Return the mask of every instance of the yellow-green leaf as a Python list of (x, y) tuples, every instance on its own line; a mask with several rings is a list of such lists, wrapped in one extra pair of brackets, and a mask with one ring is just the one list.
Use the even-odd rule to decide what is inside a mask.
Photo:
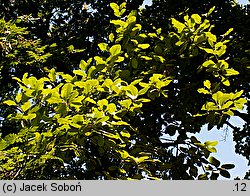
[(146, 49), (150, 47), (150, 44), (138, 44), (138, 47), (142, 49)]
[(130, 138), (130, 136), (131, 136), (129, 132), (125, 130), (124, 130), (120, 132), (122, 133), (121, 134), (123, 137)]
[(205, 94), (209, 94), (211, 93), (207, 90), (202, 88), (200, 88), (197, 90), (199, 93)]
[(115, 44), (117, 45), (114, 45), (111, 47), (109, 53), (110, 51), (111, 56), (115, 56), (121, 53), (121, 45), (119, 44)]
[(67, 83), (62, 87), (61, 92), (61, 97), (64, 99), (68, 99), (71, 94), (73, 91), (73, 85), (71, 83)]
[(225, 68), (226, 74), (223, 75), (227, 76), (238, 75), (239, 73), (239, 72), (233, 69), (226, 69)]
[(216, 146), (218, 143), (218, 141), (206, 141), (204, 144), (207, 146)]
[(114, 40), (114, 34), (112, 32), (109, 36), (109, 39), (112, 43)]
[(181, 33), (185, 27), (185, 25), (177, 20), (173, 18), (171, 19), (172, 21), (172, 23), (175, 28), (177, 28), (179, 34), (180, 33)]
[(204, 85), (207, 89), (211, 89), (211, 82), (209, 80), (205, 80), (207, 81), (204, 81)]
[(222, 36), (226, 36), (230, 34), (230, 33), (235, 29), (231, 28)]
[(31, 107), (31, 103), (28, 101), (24, 103), (21, 107), (22, 111), (25, 112)]
[(6, 100), (8, 101), (4, 101), (3, 103), (8, 105), (9, 106), (16, 106), (17, 105), (16, 102), (15, 102), (11, 100)]
[(201, 17), (197, 14), (192, 14), (191, 18), (196, 22), (194, 23), (200, 24), (201, 22)]
[(104, 43), (99, 43), (98, 46), (100, 49), (100, 50), (104, 51), (108, 51), (108, 44)]

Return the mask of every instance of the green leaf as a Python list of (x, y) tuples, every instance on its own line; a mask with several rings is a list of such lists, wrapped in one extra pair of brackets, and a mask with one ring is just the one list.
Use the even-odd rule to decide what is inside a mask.
[(207, 61), (206, 61), (201, 65), (204, 67), (210, 67), (216, 65), (214, 62), (215, 61), (209, 60)]
[(207, 147), (207, 150), (212, 153), (216, 153), (217, 152), (216, 148), (212, 147)]
[(200, 88), (197, 90), (199, 93), (205, 94), (209, 94), (211, 93), (207, 90), (202, 88)]
[(132, 103), (131, 99), (129, 99), (125, 100), (119, 101), (120, 105), (123, 107), (128, 109), (131, 105)]
[(114, 37), (115, 38), (113, 33), (109, 34), (109, 39), (112, 43), (114, 41)]
[(224, 37), (230, 34), (230, 33), (235, 29), (231, 28), (223, 35)]
[(111, 171), (113, 171), (117, 169), (117, 166), (110, 166), (108, 169)]
[(120, 132), (122, 133), (121, 134), (123, 137), (130, 138), (130, 136), (131, 136), (129, 132), (125, 130), (124, 130)]
[(145, 60), (152, 60), (152, 58), (147, 56), (141, 56), (139, 57)]
[(137, 69), (138, 65), (138, 62), (136, 58), (133, 58), (132, 61), (132, 67), (135, 69)]
[(219, 42), (215, 44), (215, 49), (216, 53), (219, 57), (223, 55), (226, 51), (227, 46), (221, 42)]
[(99, 104), (100, 108), (102, 108), (103, 110), (104, 106), (107, 106), (108, 104), (108, 100), (106, 99), (101, 99), (103, 100), (98, 100), (97, 103), (98, 106)]
[(37, 115), (34, 113), (30, 114), (27, 114), (29, 115), (23, 116), (24, 121), (25, 120), (31, 120), (35, 118), (36, 118)]
[(21, 99), (22, 101), (23, 94), (21, 93), (19, 93), (17, 94), (15, 99), (17, 103), (20, 103)]
[(73, 91), (73, 85), (71, 83), (67, 83), (62, 87), (61, 92), (61, 97), (65, 100), (67, 100), (70, 96)]
[(207, 89), (211, 89), (211, 82), (209, 80), (205, 80), (207, 81), (204, 81), (203, 85), (204, 83), (204, 85)]
[(216, 52), (212, 49), (200, 47), (199, 48), (203, 50), (207, 53), (214, 54), (216, 54)]
[(115, 56), (121, 53), (121, 45), (119, 44), (115, 45), (114, 45), (111, 47), (109, 53), (110, 51), (111, 56)]
[(228, 79), (224, 79), (223, 81), (222, 79), (222, 83), (226, 86), (230, 86), (230, 81)]
[(226, 72), (224, 75), (226, 76), (239, 75), (239, 72), (233, 69), (225, 69), (225, 73)]
[(81, 81), (78, 81), (73, 84), (80, 88), (82, 88), (86, 87), (87, 84), (85, 82)]
[(157, 36), (157, 34), (155, 33), (148, 33), (148, 36), (152, 38), (158, 37)]
[(226, 169), (231, 169), (235, 168), (235, 165), (233, 164), (223, 164), (221, 167), (221, 168)]
[(105, 60), (102, 59), (104, 58), (97, 56), (94, 57), (94, 58), (96, 62), (96, 65), (102, 65), (106, 64)]
[(181, 33), (185, 27), (185, 25), (177, 20), (173, 18), (171, 18), (173, 26), (176, 28), (177, 28), (179, 34), (180, 33)]
[(247, 102), (247, 99), (243, 98), (241, 98), (239, 99), (234, 101), (234, 106), (238, 109), (243, 110), (244, 106), (244, 104), (248, 103)]
[(123, 150), (117, 152), (121, 153), (120, 154), (122, 159), (125, 159), (129, 157), (129, 153), (127, 151)]
[(126, 23), (129, 25), (137, 23), (136, 22), (136, 17), (132, 15), (133, 16), (128, 16), (128, 20), (127, 18)]
[(212, 171), (212, 173), (210, 177), (211, 180), (217, 180), (219, 176), (219, 173), (217, 173), (214, 171)]
[(149, 91), (150, 86), (146, 87), (145, 87), (138, 92), (139, 95), (143, 95), (143, 94), (147, 93), (148, 89)]
[(114, 13), (115, 16), (119, 17), (120, 16), (120, 12), (119, 9), (120, 9), (118, 5), (115, 3), (110, 3), (110, 7), (113, 9)]
[(205, 144), (199, 143), (195, 143), (193, 144), (199, 147), (205, 147)]
[(135, 159), (137, 164), (144, 162), (149, 159), (149, 156), (142, 156), (144, 157), (137, 158)]
[(88, 137), (89, 136), (93, 133), (91, 132), (86, 132), (85, 135), (86, 136)]
[(86, 77), (86, 73), (84, 71), (80, 70), (74, 70), (73, 73), (80, 76)]
[(206, 141), (204, 144), (207, 146), (216, 146), (218, 143), (218, 141)]
[(125, 80), (129, 78), (130, 76), (130, 71), (128, 70), (121, 70), (118, 72), (120, 77), (122, 78), (120, 79), (125, 79)]
[(191, 17), (195, 22), (195, 23), (200, 24), (201, 22), (201, 17), (197, 14), (192, 14)]
[(31, 107), (31, 105), (30, 101), (28, 101), (24, 103), (21, 107), (22, 111), (25, 112)]
[(220, 163), (221, 162), (214, 157), (212, 156), (209, 157), (209, 162), (213, 165), (217, 167), (219, 167)]
[(211, 8), (210, 9), (207, 14), (209, 16), (214, 10), (216, 6), (214, 6)]
[(111, 124), (114, 125), (119, 126), (124, 125), (128, 126), (126, 125), (130, 125), (126, 122), (122, 121), (116, 121), (118, 122), (112, 121)]
[(155, 55), (153, 56), (156, 61), (161, 61), (159, 62), (164, 63), (166, 61), (165, 58), (159, 55)]
[(51, 81), (54, 82), (56, 81), (56, 75), (55, 70), (56, 69), (52, 68), (49, 73), (48, 76)]
[(3, 103), (8, 105), (9, 106), (16, 106), (17, 105), (15, 101), (9, 100), (5, 101)]
[(88, 96), (85, 100), (86, 102), (90, 102), (91, 103), (96, 104), (96, 101), (95, 101), (89, 97)]
[(137, 99), (136, 102), (151, 102), (151, 100), (149, 99), (143, 98), (139, 98), (141, 99)]
[(201, 174), (198, 176), (198, 180), (208, 180), (207, 174), (205, 173), (206, 174)]
[(136, 99), (138, 95), (138, 90), (135, 86), (131, 85), (129, 85), (126, 87), (127, 93), (127, 95), (132, 99)]
[(115, 114), (116, 109), (116, 105), (113, 103), (111, 103), (107, 105), (107, 112), (111, 114)]
[(230, 173), (226, 170), (221, 170), (220, 173), (220, 175), (226, 178), (230, 178)]
[(100, 50), (104, 51), (108, 51), (108, 44), (104, 43), (99, 43), (98, 46), (100, 49)]
[(150, 47), (150, 44), (138, 44), (138, 47), (142, 49), (146, 49)]
[(214, 110), (218, 110), (218, 106), (213, 102), (208, 102), (202, 106), (201, 110), (206, 110), (210, 111)]
[(104, 137), (99, 137), (97, 138), (98, 142), (98, 146), (103, 147), (105, 142), (106, 141), (102, 138)]
[(86, 61), (82, 60), (81, 59), (79, 66), (80, 69), (82, 70), (86, 70), (87, 66), (88, 68), (88, 63)]
[(206, 37), (211, 41), (214, 42), (218, 41), (217, 40), (217, 39), (216, 35), (215, 35), (210, 32), (205, 32)]
[(3, 151), (7, 146), (8, 148), (8, 145), (6, 141), (4, 139), (0, 138), (0, 151)]
[(126, 170), (122, 169), (119, 169), (120, 173), (125, 174), (127, 173)]

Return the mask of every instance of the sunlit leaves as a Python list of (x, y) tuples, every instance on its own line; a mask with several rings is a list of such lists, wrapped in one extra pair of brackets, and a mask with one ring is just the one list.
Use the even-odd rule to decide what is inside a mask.
[(229, 34), (235, 29), (231, 28), (224, 34), (223, 35), (224, 37), (229, 35)]
[(119, 17), (123, 15), (126, 10), (125, 7), (126, 9), (126, 2), (122, 3), (119, 7), (119, 5), (115, 3), (110, 3), (110, 7), (113, 9), (114, 13), (115, 16)]
[(8, 105), (9, 106), (16, 106), (17, 105), (15, 101), (9, 100), (5, 101), (3, 103)]
[(213, 165), (217, 167), (219, 167), (220, 163), (220, 161), (214, 157), (212, 155), (209, 159), (209, 162)]
[[(184, 115), (193, 124), (192, 112), (201, 112), (200, 116), (204, 115), (204, 123), (208, 122), (210, 127), (219, 123), (225, 115), (233, 115), (235, 110), (243, 109), (246, 100), (242, 91), (230, 92), (230, 85), (231, 77), (239, 74), (222, 57), (227, 48), (227, 40), (221, 40), (211, 33), (211, 26), (209, 21), (196, 14), (184, 16), (184, 23), (173, 18), (171, 20), (172, 28), (167, 34), (165, 28), (152, 27), (152, 31), (145, 30), (143, 24), (138, 23), (136, 11), (131, 12), (128, 16), (122, 16), (125, 12), (126, 3), (121, 4), (111, 3), (110, 7), (118, 18), (110, 21), (114, 28), (114, 32), (107, 32), (107, 38), (98, 44), (98, 50), (102, 55), (96, 54), (92, 57), (83, 56), (78, 68), (74, 67), (73, 73), (66, 73), (58, 72), (54, 69), (47, 70), (44, 77), (39, 78), (27, 73), (23, 75), (22, 79), (15, 78), (19, 84), (20, 90), (13, 100), (4, 101), (5, 106), (13, 106), (18, 111), (8, 118), (20, 124), (20, 132), (14, 140), (5, 138), (0, 140), (0, 149), (5, 150), (8, 142), (14, 144), (17, 139), (20, 143), (17, 148), (23, 150), (30, 155), (39, 154), (39, 156), (28, 158), (38, 165), (39, 170), (46, 168), (46, 162), (59, 159), (62, 168), (73, 161), (77, 164), (86, 164), (86, 170), (98, 173), (98, 168), (103, 167), (105, 176), (112, 179), (114, 174), (118, 179), (130, 178), (141, 179), (148, 175), (152, 179), (158, 179), (162, 172), (168, 173), (175, 172), (173, 162), (162, 164), (159, 160), (164, 149), (179, 164), (181, 173), (187, 173), (185, 177), (203, 179), (217, 179), (220, 172), (225, 178), (229, 176), (226, 170), (234, 167), (229, 164), (224, 164), (219, 169), (220, 161), (209, 155), (216, 152), (217, 141), (208, 141), (201, 143), (194, 136), (190, 139), (180, 132), (183, 128), (183, 134), (187, 131), (179, 122), (167, 123), (161, 128), (166, 130), (166, 135), (173, 136), (178, 132), (178, 142), (164, 146), (158, 143), (158, 136), (154, 138), (139, 126), (133, 118), (143, 120), (144, 115), (148, 115), (147, 105), (155, 105), (148, 102), (157, 101), (154, 108), (162, 107), (164, 114), (157, 119), (152, 116), (152, 121), (158, 120), (160, 124), (167, 114), (174, 119), (182, 119)], [(179, 101), (182, 90), (179, 86), (185, 86), (185, 92), (192, 111), (187, 106), (185, 113), (176, 114), (171, 108), (165, 107), (165, 103), (172, 103), (175, 98)], [(203, 80), (193, 83), (193, 79), (183, 68), (190, 63), (190, 58), (198, 55), (203, 55), (196, 70), (192, 68), (195, 78), (201, 71)], [(209, 164), (205, 169), (210, 172), (199, 175), (198, 168), (204, 164)], [(75, 52), (74, 46), (70, 45), (67, 52), (71, 54)], [(200, 98), (201, 104), (193, 102), (192, 96)], [(32, 58), (38, 58), (36, 53), (28, 52)], [(187, 105), (181, 102), (175, 107), (180, 108)], [(136, 176), (127, 171), (137, 171)], [(183, 73), (187, 79), (182, 80)], [(153, 170), (150, 164), (154, 165)], [(229, 34), (231, 30), (224, 34)], [(169, 96), (173, 100), (168, 100)], [(155, 173), (156, 169), (159, 175)]]
[(99, 46), (100, 50), (104, 51), (108, 51), (108, 44), (104, 43), (100, 43), (99, 45), (98, 43), (98, 48)]
[(138, 94), (138, 90), (135, 86), (131, 85), (130, 85), (126, 87), (127, 93), (128, 96), (133, 100), (137, 98)]
[(66, 100), (67, 100), (73, 91), (73, 85), (71, 83), (67, 83), (62, 87), (61, 92), (61, 97)]
[(121, 132), (121, 134), (123, 137), (130, 138), (131, 135), (130, 134), (128, 131), (125, 130)]
[(185, 24), (184, 24), (173, 18), (172, 17), (172, 22), (173, 26), (177, 29), (178, 33), (181, 33), (185, 27)]
[(207, 89), (211, 89), (211, 82), (209, 80), (205, 80), (207, 81), (204, 81), (204, 85)]
[(150, 47), (150, 45), (148, 44), (138, 44), (138, 47), (142, 49), (146, 49)]
[(191, 18), (196, 22), (194, 23), (200, 24), (201, 22), (201, 17), (197, 14), (193, 14), (192, 16), (191, 14)]
[(31, 103), (28, 101), (26, 102), (22, 105), (21, 106), (22, 111), (25, 112), (31, 107)]
[(227, 76), (238, 75), (239, 73), (239, 72), (233, 69), (225, 69), (225, 72), (227, 72), (223, 75)]
[(119, 7), (116, 3), (110, 3), (110, 6), (114, 11), (115, 16), (120, 16)]
[(119, 45), (114, 45), (110, 48), (109, 53), (110, 51), (111, 56), (115, 56), (121, 53), (121, 45), (117, 44)]

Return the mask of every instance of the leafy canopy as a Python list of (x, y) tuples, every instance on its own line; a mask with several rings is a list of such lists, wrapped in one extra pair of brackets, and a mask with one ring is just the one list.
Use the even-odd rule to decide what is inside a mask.
[[(115, 28), (110, 33), (106, 42), (99, 43), (98, 47), (104, 53), (80, 61), (78, 68), (69, 73), (58, 72), (55, 68), (46, 69), (46, 76), (38, 78), (29, 73), (25, 73), (21, 78), (14, 77), (20, 88), (13, 99), (5, 100), (3, 103), (16, 110), (7, 118), (21, 125), (17, 133), (7, 134), (0, 138), (0, 179), (49, 179), (53, 178), (62, 179), (141, 179), (145, 178), (154, 179), (217, 179), (219, 174), (225, 177), (231, 177), (227, 170), (234, 168), (232, 164), (222, 164), (210, 153), (216, 153), (217, 141), (207, 141), (203, 144), (193, 136), (188, 136), (184, 133), (180, 133), (176, 140), (170, 140), (164, 144), (160, 138), (151, 137), (141, 126), (136, 125), (132, 119), (143, 119), (145, 114), (144, 109), (149, 103), (156, 103), (160, 99), (171, 102), (170, 96), (179, 96), (170, 93), (173, 84), (178, 83), (178, 73), (173, 69), (180, 69), (181, 65), (173, 64), (169, 54), (178, 55), (177, 59), (192, 59), (199, 55), (205, 56), (204, 61), (194, 70), (198, 77), (202, 74), (204, 79), (197, 84), (190, 81), (190, 85), (197, 91), (192, 92), (202, 100), (203, 104), (198, 106), (193, 103), (196, 108), (185, 113), (191, 119), (204, 118), (211, 128), (216, 125), (221, 126), (226, 118), (233, 116), (235, 111), (243, 108), (246, 101), (242, 96), (243, 90), (239, 89), (234, 92), (230, 92), (230, 78), (240, 73), (231, 67), (223, 56), (226, 52), (228, 40), (224, 39), (233, 29), (226, 31), (222, 40), (211, 32), (212, 26), (207, 18), (197, 14), (185, 15), (183, 21), (172, 18), (170, 22), (172, 27), (168, 33), (163, 33), (161, 28), (155, 28), (150, 32), (143, 31), (143, 25), (137, 22), (137, 12), (133, 11), (126, 15), (126, 4), (110, 3), (117, 19), (109, 21)], [(200, 174), (197, 169), (204, 168), (204, 173)], [(38, 58), (37, 54), (30, 53), (34, 58)], [(173, 136), (176, 132), (164, 134)], [(73, 51), (72, 46), (68, 52)]]

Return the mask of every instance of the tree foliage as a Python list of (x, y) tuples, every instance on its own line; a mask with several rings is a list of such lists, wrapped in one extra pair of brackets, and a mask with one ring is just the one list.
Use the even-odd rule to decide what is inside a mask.
[[(20, 28), (15, 23), (2, 20), (1, 35), (2, 66), (6, 71), (1, 71), (1, 76), (9, 76), (8, 85), (11, 75), (18, 85), (6, 91), (1, 111), (6, 112), (1, 129), (0, 152), (0, 179), (7, 179), (187, 179), (217, 179), (219, 175), (229, 178), (231, 174), (227, 171), (235, 166), (227, 163), (222, 164), (210, 153), (216, 153), (217, 141), (208, 141), (202, 143), (194, 136), (207, 122), (210, 129), (223, 126), (231, 116), (238, 115), (247, 102), (248, 89), (241, 85), (248, 82), (242, 79), (241, 84), (234, 84), (236, 79), (239, 79), (242, 69), (237, 69), (228, 57), (235, 54), (229, 43), (236, 41), (231, 39), (234, 29), (230, 27), (222, 31), (213, 32), (214, 26), (210, 18), (216, 7), (212, 7), (206, 14), (195, 12), (168, 17), (164, 24), (150, 20), (146, 11), (134, 11), (142, 2), (100, 4), (93, 2), (90, 7), (81, 3), (57, 4), (53, 1), (38, 5), (27, 17), (17, 15), (6, 15), (5, 18), (12, 19), (16, 17)], [(105, 32), (98, 25), (89, 31), (89, 21), (97, 21), (101, 19), (104, 21)], [(6, 128), (15, 125), (15, 129), (10, 133)], [(8, 7), (15, 10), (16, 3)], [(108, 10), (109, 15), (101, 14)], [(160, 18), (156, 15), (152, 20)], [(241, 42), (237, 41), (236, 48)], [(241, 133), (237, 137), (244, 137)], [(33, 30), (28, 28), (33, 25)]]

